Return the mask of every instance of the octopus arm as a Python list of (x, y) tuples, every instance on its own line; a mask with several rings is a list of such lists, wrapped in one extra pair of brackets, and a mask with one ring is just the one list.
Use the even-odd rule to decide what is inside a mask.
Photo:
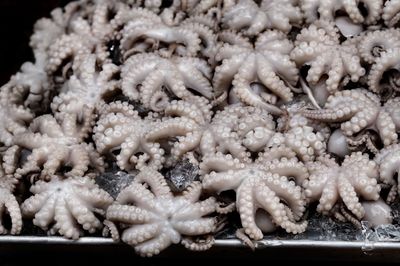
[[(321, 191), (318, 194), (319, 199), (319, 203), (317, 207), (317, 211), (324, 213), (329, 213), (335, 205), (339, 198), (339, 192), (337, 188), (338, 184), (337, 180), (338, 179), (329, 177), (331, 178), (326, 181), (326, 183), (320, 183), (323, 187), (320, 187)], [(312, 194), (310, 198), (312, 198)]]
[[(121, 86), (124, 94), (125, 95), (133, 100), (138, 100), (140, 94), (138, 88), (139, 84), (153, 71), (156, 66), (156, 56), (151, 54), (141, 54), (139, 55), (133, 56), (128, 59), (122, 68), (122, 82)], [(140, 60), (142, 62), (139, 64)]]
[(295, 65), (291, 62), (287, 61), (288, 64), (284, 64), (287, 62), (281, 62), (280, 65), (278, 63), (274, 65), (274, 69), (271, 65), (271, 63), (268, 63), (268, 60), (263, 60), (259, 57), (257, 60), (258, 67), (257, 68), (257, 75), (258, 77), (264, 85), (285, 102), (289, 101), (293, 98), (293, 94), (290, 89), (284, 82), (281, 78), (284, 77), (288, 79), (288, 83), (294, 83), (290, 80), (297, 76), (297, 70), (290, 74), (291, 70), (296, 69)]
[(223, 92), (228, 90), (234, 78), (236, 73), (238, 72), (242, 65), (247, 55), (239, 53), (229, 58), (223, 60), (221, 65), (216, 67), (214, 76), (213, 81), (214, 87), (216, 91)]
[(338, 176), (338, 188), (340, 196), (346, 206), (359, 220), (363, 218), (365, 212), (361, 204), (354, 188), (348, 179), (342, 176)]
[(204, 189), (209, 190), (215, 191), (218, 193), (229, 190), (238, 188), (243, 180), (244, 179), (246, 178), (245, 173), (238, 171), (235, 173), (229, 171), (226, 173), (218, 173), (212, 172), (209, 174), (203, 177), (203, 181), (202, 179)]
[(153, 204), (155, 197), (149, 190), (144, 187), (144, 185), (133, 182), (130, 186), (125, 189), (121, 191), (117, 198), (117, 202), (121, 204), (128, 204), (126, 203), (134, 204), (139, 207), (142, 208), (152, 209)]
[(211, 233), (215, 230), (215, 219), (213, 218), (195, 218), (197, 219), (181, 221), (173, 222), (172, 221), (174, 229), (178, 231), (180, 234), (190, 236), (202, 235), (206, 234)]
[[(70, 212), (71, 212), (71, 216), (73, 216), (76, 220), (76, 222), (80, 224), (84, 230), (88, 231), (89, 233), (93, 233), (98, 229), (102, 228), (102, 224), (99, 219), (95, 216), (93, 212), (91, 212), (90, 208), (86, 207), (84, 201), (80, 200), (77, 198), (72, 198), (67, 200), (66, 203), (67, 207)], [(110, 203), (109, 198), (108, 199), (107, 204), (96, 203), (98, 204), (98, 205), (103, 207), (104, 210), (104, 205), (109, 205)], [(97, 199), (93, 199), (94, 202)], [(107, 194), (108, 198), (110, 196)]]
[[(19, 234), (22, 228), (22, 217), (20, 207), (14, 195), (7, 189), (0, 187), (0, 234), (10, 233), (14, 235)], [(11, 227), (8, 231), (4, 226), (3, 222), (7, 212), (11, 220)]]
[(106, 216), (107, 220), (109, 220), (113, 222), (118, 222), (126, 224), (141, 224), (148, 223), (152, 220), (153, 216), (152, 214), (144, 209), (135, 206), (123, 205), (122, 205), (118, 203), (115, 203), (108, 207)]
[(352, 185), (357, 193), (359, 194), (366, 200), (376, 201), (380, 197), (379, 193), (381, 189), (379, 185), (377, 185), (377, 180), (366, 175), (359, 175), (350, 180)]
[(400, 67), (399, 65), (400, 55), (400, 49), (398, 46), (397, 48), (391, 49), (383, 53), (380, 57), (376, 59), (375, 64), (372, 66), (368, 76), (368, 85), (369, 89), (376, 93), (380, 93), (385, 88), (381, 84), (381, 82), (385, 73), (386, 72), (393, 69), (399, 71)]
[[(237, 209), (240, 215), (242, 225), (244, 229), (246, 234), (251, 238), (257, 240), (262, 239), (263, 235), (262, 231), (258, 227), (255, 221), (255, 215), (257, 208), (254, 201), (255, 196), (253, 190), (254, 188), (252, 182), (246, 182), (240, 186), (237, 192), (236, 199), (236, 203)], [(263, 193), (260, 199), (266, 201), (259, 202), (260, 200), (257, 202), (268, 212), (270, 212), (272, 217), (276, 218), (280, 212), (280, 211), (284, 212), (282, 204), (279, 203), (279, 199), (275, 197), (274, 192), (264, 185), (260, 183), (259, 187), (263, 187), (262, 193)], [(281, 207), (281, 210), (278, 208)]]
[(261, 185), (255, 188), (255, 195), (258, 202), (273, 218), (273, 221), (284, 229), (289, 233), (293, 233), (296, 234), (304, 232), (307, 226), (307, 222), (306, 221), (298, 223), (293, 222), (289, 219), (290, 215), (287, 210), (284, 204), (280, 202), (280, 199), (275, 194), (272, 190), (267, 190), (268, 185)]
[(136, 182), (142, 183), (146, 183), (150, 188), (153, 194), (157, 197), (162, 197), (167, 199), (173, 197), (171, 191), (162, 174), (155, 170), (150, 168), (145, 168), (136, 176), (135, 181)]
[(195, 202), (192, 206), (181, 209), (179, 212), (174, 215), (174, 218), (178, 220), (190, 220), (194, 218), (194, 219), (198, 219), (215, 211), (217, 204), (215, 198), (211, 197), (201, 202)]
[(128, 244), (129, 245), (137, 245), (140, 243), (145, 242), (154, 238), (159, 234), (160, 234), (160, 227), (158, 224), (154, 223), (149, 223), (151, 224), (136, 224), (125, 230), (122, 234), (122, 241)]
[(386, 146), (387, 146), (394, 143), (398, 141), (398, 135), (396, 131), (397, 128), (392, 118), (389, 113), (383, 110), (381, 110), (378, 115), (378, 116), (376, 120), (376, 127), (379, 133), (381, 139), (385, 147)]
[(57, 198), (56, 201), (56, 206), (58, 206), (54, 208), (54, 221), (56, 222), (53, 228), (53, 230), (57, 231), (62, 235), (63, 235), (68, 238), (75, 239), (75, 240), (79, 238), (83, 233), (77, 226), (76, 222), (74, 219), (72, 212), (74, 210), (69, 210), (67, 205), (67, 201), (63, 198)]
[[(171, 239), (168, 234), (169, 233), (162, 232), (154, 238), (148, 241), (139, 244), (134, 247), (135, 250), (139, 255), (148, 257), (159, 254), (159, 253), (170, 245), (171, 245)], [(180, 242), (180, 237), (179, 237), (177, 242), (176, 244)]]
[(300, 187), (296, 186), (294, 182), (288, 181), (287, 177), (283, 176), (276, 175), (272, 175), (271, 177), (265, 179), (264, 181), (266, 185), (270, 189), (274, 192), (277, 197), (282, 199), (286, 203), (287, 203), (289, 207), (293, 213), (296, 219), (300, 218), (303, 214), (305, 210), (305, 203), (302, 192)]

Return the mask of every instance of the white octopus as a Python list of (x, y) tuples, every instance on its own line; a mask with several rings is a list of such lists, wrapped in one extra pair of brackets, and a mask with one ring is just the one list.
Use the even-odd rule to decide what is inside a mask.
[(364, 135), (368, 135), (367, 130), (372, 130), (378, 133), (383, 144), (387, 146), (397, 141), (397, 133), (400, 125), (398, 108), (400, 99), (396, 98), (389, 100), (382, 108), (378, 96), (364, 89), (356, 89), (350, 90), (340, 91), (329, 97), (323, 109), (319, 110), (302, 110), (305, 117), (324, 122), (337, 122), (341, 123), (341, 129), (348, 141), (357, 140), (361, 135), (361, 140)]
[(381, 187), (378, 183), (378, 166), (374, 161), (369, 159), (367, 154), (363, 154), (359, 151), (345, 157), (344, 161), (340, 165), (327, 155), (319, 157), (317, 161), (309, 163), (307, 167), (310, 173), (309, 179), (304, 182), (305, 194), (307, 198), (310, 202), (318, 201), (317, 211), (328, 215), (334, 208), (337, 203), (343, 202), (347, 209), (360, 221), (364, 216), (365, 211), (360, 202), (360, 199), (371, 200), (375, 201), (379, 199)]
[(119, 194), (114, 204), (109, 207), (107, 211), (107, 219), (111, 221), (120, 223), (123, 230), (121, 237), (122, 241), (133, 246), (136, 252), (143, 256), (151, 256), (159, 253), (170, 245), (173, 244), (183, 243), (183, 237), (188, 236), (200, 236), (213, 233), (216, 227), (216, 219), (213, 217), (206, 217), (216, 211), (216, 200), (212, 197), (199, 201), (201, 193), (201, 185), (197, 182), (193, 183), (181, 196), (173, 196), (163, 176), (155, 170), (145, 169), (136, 176), (133, 183)]
[(122, 90), (124, 94), (132, 100), (140, 101), (144, 107), (149, 108), (155, 111), (162, 111), (168, 104), (170, 98), (168, 94), (172, 94), (175, 97), (182, 99), (187, 99), (193, 96), (191, 90), (211, 100), (214, 95), (212, 87), (210, 83), (211, 75), (211, 69), (207, 63), (199, 58), (185, 57), (180, 57), (164, 58), (155, 54), (139, 54), (129, 58), (121, 69), (122, 83)]
[[(241, 163), (238, 159), (234, 159), (231, 155), (224, 155), (220, 153), (204, 158), (200, 166), (203, 188), (206, 190), (218, 193), (225, 191), (232, 190), (236, 190), (236, 204), (241, 220), (244, 231), (250, 238), (257, 240), (262, 239), (263, 234), (256, 219), (258, 209), (265, 211), (272, 222), (286, 230), (287, 232), (296, 234), (304, 232), (307, 226), (307, 221), (299, 221), (302, 217), (305, 210), (306, 203), (300, 186), (308, 176), (307, 170), (303, 164), (296, 159), (294, 153), (289, 150), (281, 148), (273, 148), (267, 150), (256, 164), (251, 164)], [(289, 180), (294, 177), (295, 182)]]
[(381, 0), (301, 0), (300, 5), (306, 19), (306, 22), (311, 23), (319, 18), (327, 20), (334, 21), (337, 17), (338, 11), (343, 11), (348, 18), (353, 22), (359, 24), (375, 24), (379, 19), (382, 11), (383, 1)]
[(94, 130), (93, 139), (96, 145), (97, 150), (102, 154), (112, 155), (115, 151), (120, 151), (116, 156), (115, 160), (120, 169), (126, 170), (140, 169), (146, 166), (151, 167), (156, 169), (160, 169), (165, 160), (164, 155), (164, 151), (160, 147), (159, 143), (154, 143), (146, 141), (145, 134), (151, 130), (154, 125), (154, 118), (150, 115), (146, 118), (142, 119), (130, 104), (124, 102), (114, 102), (102, 107), (101, 114)]
[(300, 67), (305, 66), (309, 66), (306, 79), (316, 95), (322, 95), (315, 101), (323, 104), (326, 99), (327, 95), (333, 94), (350, 81), (356, 82), (365, 74), (365, 70), (361, 65), (356, 45), (351, 42), (340, 43), (339, 36), (335, 27), (332, 23), (320, 20), (301, 30), (300, 34), (296, 36), (295, 46), (290, 55), (292, 60)]
[(276, 29), (286, 33), (289, 32), (293, 25), (300, 25), (303, 18), (300, 8), (294, 4), (298, 1), (294, 0), (261, 0), (259, 4), (251, 0), (238, 0), (236, 4), (232, 5), (224, 10), (222, 20), (223, 24), (228, 28), (240, 31), (247, 35), (253, 36), (257, 35), (266, 29)]
[(53, 175), (62, 171), (64, 167), (71, 167), (63, 175), (70, 176), (83, 176), (87, 173), (92, 171), (97, 172), (103, 172), (105, 165), (104, 161), (95, 150), (92, 144), (85, 143), (80, 141), (79, 132), (75, 123), (63, 123), (61, 126), (52, 115), (44, 115), (35, 119), (31, 124), (28, 131), (18, 134), (14, 139), (15, 144), (24, 149), (30, 150), (31, 152), (21, 166), (16, 171), (16, 176), (21, 177), (29, 174), (32, 178), (37, 176), (41, 179), (50, 179)]
[(58, 233), (67, 238), (77, 239), (83, 235), (83, 230), (90, 233), (94, 233), (103, 227), (102, 222), (97, 218), (95, 214), (104, 215), (107, 208), (113, 202), (113, 198), (106, 192), (98, 187), (90, 177), (71, 177), (64, 179), (54, 175), (49, 182), (40, 180), (31, 186), (30, 190), (33, 195), (24, 201), (21, 205), (21, 209), (24, 217), (33, 217), (33, 223), (44, 230), (48, 230), (53, 234)]
[(112, 95), (119, 85), (119, 81), (112, 78), (118, 73), (119, 69), (115, 64), (103, 64), (101, 71), (97, 71), (97, 61), (95, 55), (87, 55), (82, 59), (82, 63), (77, 68), (75, 72), (64, 85), (59, 95), (54, 98), (51, 104), (51, 107), (56, 118), (61, 121), (74, 117), (77, 123), (84, 124), (88, 126), (82, 131), (83, 137), (90, 132), (94, 124), (95, 116), (93, 113), (99, 106), (101, 106), (108, 95)]
[(268, 30), (258, 36), (257, 40), (254, 47), (249, 43), (244, 43), (244, 45), (233, 45), (226, 43), (219, 50), (216, 56), (216, 60), (223, 63), (216, 67), (213, 80), (213, 84), (215, 89), (224, 93), (228, 93), (228, 89), (232, 86), (232, 91), (241, 102), (249, 105), (261, 107), (275, 114), (280, 114), (281, 110), (275, 106), (278, 100), (286, 102), (293, 99), (292, 86), (296, 85), (298, 78), (298, 70), (289, 55), (293, 48), (293, 44), (287, 38), (286, 34), (273, 30)]

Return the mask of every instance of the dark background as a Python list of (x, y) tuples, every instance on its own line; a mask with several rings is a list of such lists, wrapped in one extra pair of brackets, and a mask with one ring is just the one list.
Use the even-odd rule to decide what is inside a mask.
[(7, 82), (12, 74), (18, 71), (22, 63), (29, 60), (32, 61), (33, 57), (29, 44), (29, 39), (32, 32), (35, 21), (42, 17), (49, 16), (51, 10), (58, 6), (62, 6), (69, 2), (68, 0), (0, 0), (0, 86)]

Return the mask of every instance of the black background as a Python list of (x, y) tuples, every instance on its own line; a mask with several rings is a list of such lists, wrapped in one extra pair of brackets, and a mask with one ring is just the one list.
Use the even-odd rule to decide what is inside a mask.
[(65, 5), (69, 0), (0, 0), (0, 86), (8, 81), (11, 75), (18, 71), (22, 63), (26, 61), (32, 61), (32, 52), (29, 46), (29, 39), (33, 29), (33, 26), (36, 20), (42, 17), (49, 16), (51, 10), (58, 6)]

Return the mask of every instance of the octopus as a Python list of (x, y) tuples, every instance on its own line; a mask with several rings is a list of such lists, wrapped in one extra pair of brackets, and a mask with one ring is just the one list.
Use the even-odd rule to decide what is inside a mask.
[[(366, 220), (372, 227), (391, 223), (393, 219), (389, 204), (397, 200), (400, 189), (398, 180), (400, 117), (400, 15), (400, 0), (124, 0), (79, 0), (57, 9), (36, 23), (30, 41), (35, 59), (25, 63), (0, 90), (0, 234), (19, 234), (22, 230), (22, 219), (33, 220), (33, 224), (49, 233), (73, 239), (99, 233), (131, 246), (142, 256), (154, 256), (175, 243), (191, 250), (202, 251), (211, 248), (221, 230), (237, 228), (236, 237), (252, 247), (267, 234), (279, 230), (298, 235), (306, 230), (308, 215), (318, 212), (362, 229)], [(111, 196), (94, 182), (121, 185)]]
[[(274, 224), (283, 228), (289, 233), (297, 234), (304, 232), (307, 226), (307, 221), (299, 221), (303, 215), (306, 204), (301, 187), (295, 183), (302, 184), (309, 175), (303, 164), (294, 157), (288, 158), (283, 156), (280, 160), (278, 155), (285, 155), (287, 151), (277, 150), (267, 150), (263, 159), (254, 164), (243, 163), (229, 155), (218, 154), (204, 158), (200, 166), (203, 186), (204, 190), (220, 193), (224, 191), (233, 190), (236, 192), (236, 206), (239, 213), (244, 231), (251, 239), (258, 240), (263, 238), (263, 234), (259, 226), (256, 221), (257, 212), (259, 211), (265, 214)], [(288, 178), (293, 178), (297, 181), (292, 181)], [(287, 153), (292, 156), (294, 153)], [(263, 164), (269, 160), (269, 163)]]
[(295, 5), (296, 0), (267, 0), (259, 1), (259, 5), (256, 1), (248, 0), (238, 0), (236, 4), (232, 5), (223, 12), (222, 23), (228, 28), (243, 32), (245, 34), (251, 36), (255, 36), (267, 29), (276, 29), (286, 33), (290, 31), (293, 25), (300, 25), (303, 18), (300, 8)]
[[(306, 80), (314, 93), (308, 94), (311, 100), (320, 104), (325, 103), (327, 97), (339, 90), (342, 86), (346, 85), (349, 81), (356, 82), (365, 74), (365, 70), (361, 65), (360, 59), (358, 55), (357, 46), (351, 41), (340, 43), (340, 36), (335, 25), (329, 22), (320, 20), (301, 30), (300, 34), (296, 36), (295, 46), (290, 55), (291, 59), (300, 67), (305, 66), (309, 67), (307, 73)], [(314, 100), (314, 95), (319, 97)]]
[(105, 155), (116, 155), (115, 160), (120, 169), (126, 170), (139, 169), (144, 167), (160, 169), (165, 161), (164, 154), (164, 150), (160, 147), (159, 143), (148, 142), (144, 137), (147, 133), (154, 125), (154, 119), (151, 114), (147, 117), (143, 119), (139, 116), (138, 112), (134, 110), (134, 107), (126, 102), (121, 102), (117, 101), (104, 106), (102, 108), (99, 119), (93, 131), (94, 133), (93, 137), (98, 153)]
[(244, 45), (231, 45), (227, 43), (220, 48), (216, 56), (217, 61), (223, 63), (216, 67), (213, 82), (214, 87), (223, 93), (228, 93), (228, 89), (232, 86), (232, 93), (242, 102), (248, 105), (261, 107), (274, 114), (282, 114), (281, 110), (275, 106), (278, 100), (285, 102), (289, 101), (293, 99), (292, 88), (296, 85), (298, 78), (298, 70), (294, 62), (290, 59), (289, 54), (293, 50), (293, 45), (284, 33), (274, 30), (268, 30), (258, 36), (254, 48), (249, 42)]
[(60, 125), (54, 117), (50, 115), (43, 115), (34, 119), (30, 125), (28, 130), (15, 136), (14, 142), (21, 150), (24, 149), (31, 152), (16, 171), (16, 176), (19, 177), (29, 175), (33, 180), (37, 178), (47, 180), (51, 179), (55, 174), (62, 173), (66, 176), (83, 176), (88, 173), (103, 172), (105, 165), (104, 161), (95, 150), (92, 144), (80, 141), (79, 133), (79, 129), (76, 124), (64, 123)]
[[(107, 44), (113, 36), (112, 34), (114, 29), (111, 23), (112, 14), (118, 11), (122, 6), (117, 3), (112, 3), (115, 1), (101, 1), (93, 7), (90, 19), (86, 19), (89, 15), (84, 13), (76, 14), (74, 19), (70, 18), (65, 26), (68, 33), (62, 35), (54, 41), (53, 38), (52, 43), (48, 49), (48, 56), (49, 56), (47, 68), (48, 73), (57, 75), (56, 71), (61, 71), (61, 77), (59, 77), (60, 82), (64, 82), (67, 74), (71, 69), (72, 64), (80, 64), (83, 60), (81, 56), (94, 53), (102, 62), (111, 60), (109, 58), (110, 54), (107, 50)], [(72, 6), (69, 8), (78, 9), (85, 9), (84, 7), (80, 8)]]
[(363, 154), (360, 152), (355, 152), (350, 155), (345, 156), (344, 160), (340, 165), (332, 158), (328, 155), (321, 156), (314, 162), (309, 163), (307, 166), (310, 174), (309, 178), (303, 183), (306, 197), (309, 202), (314, 202), (318, 201), (317, 211), (327, 215), (331, 214), (335, 215), (334, 211), (337, 204), (343, 203), (346, 208), (360, 221), (365, 215), (365, 211), (359, 199), (375, 201), (379, 199), (381, 187), (378, 183), (378, 166), (374, 161), (369, 159), (367, 154)]
[(113, 64), (103, 64), (100, 71), (97, 71), (98, 67), (98, 63), (95, 55), (85, 55), (81, 64), (76, 71), (65, 84), (60, 94), (53, 99), (51, 105), (54, 115), (58, 120), (62, 121), (75, 118), (77, 124), (82, 124), (87, 126), (81, 131), (82, 137), (86, 137), (93, 127), (95, 120), (95, 115), (93, 114), (99, 106), (103, 105), (108, 95), (112, 95), (119, 86), (119, 81), (112, 78), (119, 72), (119, 68)]
[(371, 147), (373, 152), (377, 152), (376, 144), (374, 144), (370, 130), (377, 132), (383, 145), (387, 146), (397, 141), (398, 121), (398, 99), (396, 98), (390, 100), (382, 107), (378, 96), (364, 89), (356, 89), (351, 90), (340, 91), (329, 97), (323, 109), (319, 110), (303, 110), (303, 115), (308, 118), (324, 122), (328, 122), (341, 123), (341, 129), (343, 133), (347, 138), (347, 142), (350, 144), (360, 145), (366, 143)]
[(190, 240), (191, 237), (197, 237), (212, 234), (216, 228), (216, 218), (208, 215), (214, 213), (217, 205), (215, 198), (211, 197), (199, 202), (201, 194), (201, 184), (195, 181), (182, 195), (176, 196), (173, 195), (164, 178), (160, 173), (152, 169), (145, 169), (136, 176), (134, 182), (120, 193), (115, 201), (107, 210), (106, 218), (110, 221), (116, 223), (120, 223), (123, 230), (121, 237), (122, 241), (134, 247), (135, 251), (142, 256), (152, 256), (157, 254), (173, 243), (177, 244), (182, 243), (188, 248), (199, 250), (207, 243), (197, 244)]
[(104, 226), (97, 216), (105, 216), (107, 207), (112, 204), (113, 198), (106, 192), (98, 187), (91, 178), (87, 176), (78, 178), (72, 176), (65, 179), (59, 176), (52, 176), (51, 180), (47, 182), (40, 180), (30, 187), (30, 191), (33, 195), (24, 201), (21, 205), (21, 210), (24, 217), (28, 218), (33, 217), (33, 224), (53, 234), (57, 233), (67, 238), (76, 239), (83, 235), (83, 230), (93, 234)]
[(380, 150), (376, 155), (374, 159), (377, 164), (378, 164), (379, 168), (379, 173), (380, 181), (385, 185), (391, 188), (387, 197), (386, 200), (388, 203), (392, 203), (396, 198), (397, 195), (400, 191), (400, 187), (398, 184), (396, 177), (399, 170), (398, 163), (399, 161), (398, 156), (400, 152), (400, 144), (394, 144)]
[(158, 51), (162, 54), (167, 55), (175, 54), (181, 56), (195, 56), (201, 49), (201, 45), (202, 39), (198, 31), (198, 27), (193, 24), (184, 24), (177, 26), (170, 26), (164, 23), (161, 18), (155, 15), (156, 16), (141, 15), (143, 16), (131, 17), (129, 22), (125, 25), (122, 31), (122, 37), (120, 46), (124, 59), (128, 59), (133, 54), (138, 53)]
[(203, 136), (203, 132), (205, 127), (211, 118), (211, 107), (206, 99), (199, 97), (195, 97), (188, 101), (172, 101), (170, 105), (165, 108), (165, 116), (161, 119), (156, 121), (151, 129), (144, 135), (144, 139), (148, 142), (161, 145), (167, 157), (166, 164), (168, 166), (175, 165), (187, 153), (195, 149), (199, 146)]
[(202, 134), (199, 147), (201, 153), (204, 157), (216, 155), (218, 153), (226, 155), (230, 155), (234, 158), (242, 162), (250, 162), (251, 152), (256, 153), (262, 150), (268, 143), (268, 142), (275, 133), (275, 123), (271, 115), (263, 109), (249, 106), (236, 105), (225, 106), (224, 110), (217, 112), (208, 126), (207, 126)]
[(370, 25), (371, 24), (376, 24), (380, 17), (382, 11), (383, 1), (381, 0), (301, 0), (300, 5), (307, 23), (311, 23), (320, 18), (323, 19), (333, 21), (343, 16), (348, 17), (353, 23)]
[[(20, 207), (18, 202), (14, 193), (15, 188), (19, 180), (14, 176), (16, 160), (16, 152), (19, 148), (17, 146), (13, 146), (4, 151), (1, 155), (2, 157), (0, 167), (0, 235), (9, 233), (14, 235), (20, 233), (22, 228), (22, 217)], [(4, 222), (7, 214), (11, 221), (11, 228), (7, 227)]]
[(214, 98), (214, 92), (209, 80), (211, 79), (211, 69), (205, 61), (198, 58), (186, 57), (180, 57), (164, 58), (154, 54), (139, 54), (129, 58), (122, 68), (121, 72), (122, 82), (121, 86), (123, 94), (133, 101), (140, 101), (144, 107), (158, 112), (164, 110), (170, 101), (170, 96), (186, 100), (195, 95), (192, 92), (210, 99)]

